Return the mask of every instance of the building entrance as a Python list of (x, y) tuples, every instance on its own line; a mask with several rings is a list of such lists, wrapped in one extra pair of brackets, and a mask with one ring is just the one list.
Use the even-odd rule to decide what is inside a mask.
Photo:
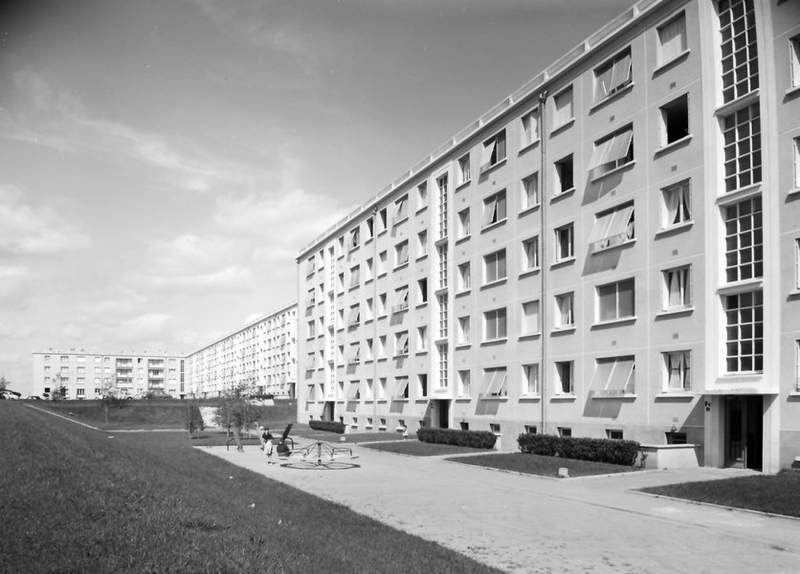
[(335, 402), (331, 401), (324, 402), (325, 403), (322, 415), (322, 419), (326, 421), (333, 421), (335, 413)]
[(735, 468), (747, 468), (757, 470), (762, 470), (763, 446), (763, 400), (761, 396), (730, 396), (726, 396), (725, 461), (725, 466)]
[(449, 428), (449, 416), (450, 400), (434, 400), (435, 419), (439, 428), (445, 429)]

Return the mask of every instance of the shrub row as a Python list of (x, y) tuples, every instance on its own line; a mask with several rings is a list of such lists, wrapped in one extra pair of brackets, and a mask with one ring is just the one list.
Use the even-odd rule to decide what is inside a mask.
[(339, 434), (343, 434), (345, 431), (345, 427), (344, 423), (337, 421), (333, 421), (311, 420), (309, 423), (309, 427), (314, 430), (318, 430), (332, 432)]
[(497, 438), (492, 432), (486, 431), (476, 431), (433, 428), (423, 427), (418, 430), (416, 434), (419, 441), (424, 442), (485, 449), (493, 449)]
[(566, 458), (615, 464), (629, 466), (633, 466), (636, 462), (641, 445), (637, 441), (578, 437), (561, 437), (553, 435), (524, 433), (518, 436), (518, 444), (521, 452), (546, 456), (556, 456)]

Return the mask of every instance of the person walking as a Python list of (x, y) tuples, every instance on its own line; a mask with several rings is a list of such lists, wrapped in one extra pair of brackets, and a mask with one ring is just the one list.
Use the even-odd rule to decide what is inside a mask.
[(265, 454), (267, 458), (267, 463), (271, 465), (271, 464), (275, 464), (272, 459), (273, 449), (273, 445), (272, 441), (274, 437), (270, 432), (268, 428), (264, 428), (264, 430), (261, 436), (263, 442), (263, 446)]

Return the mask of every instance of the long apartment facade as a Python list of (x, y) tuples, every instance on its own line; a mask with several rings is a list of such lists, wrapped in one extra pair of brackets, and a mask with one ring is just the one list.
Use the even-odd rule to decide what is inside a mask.
[(109, 394), (122, 397), (142, 396), (149, 392), (157, 392), (167, 394), (175, 398), (182, 398), (186, 396), (184, 356), (141, 353), (99, 354), (73, 349), (62, 351), (48, 349), (46, 352), (33, 352), (33, 395), (47, 397), (63, 388), (65, 399), (84, 400), (98, 399)]
[(502, 448), (513, 449), (519, 432), (633, 439), (646, 444), (694, 443), (700, 464), (778, 471), (800, 453), (800, 2), (775, 0), (643, 0), (582, 43), (299, 252), (298, 420), (333, 419), (359, 430), (434, 427), (491, 430), (500, 437)]
[(294, 398), (295, 392), (297, 365), (297, 303), (290, 303), (186, 356), (187, 380), (192, 396), (200, 398), (217, 397), (234, 388), (245, 386), (253, 393)]

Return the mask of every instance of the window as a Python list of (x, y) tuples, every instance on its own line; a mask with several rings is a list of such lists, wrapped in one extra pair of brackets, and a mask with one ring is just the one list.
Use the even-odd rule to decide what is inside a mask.
[(527, 364), (523, 365), (522, 364), (523, 378), (522, 396), (537, 396), (540, 394), (539, 387), (539, 364)]
[(756, 33), (756, 24), (753, 4), (753, 0), (719, 0), (718, 6), (720, 25), (723, 92), (723, 101), (727, 103), (736, 99), (758, 88), (759, 84)]
[(506, 146), (505, 129), (483, 143), (481, 159), (480, 172), (482, 174), (488, 170), (506, 159)]
[(595, 371), (590, 386), (590, 397), (616, 397), (635, 394), (635, 358), (630, 356), (596, 359)]
[(438, 357), (438, 377), (437, 386), (441, 389), (447, 389), (449, 385), (449, 347), (447, 343), (444, 343), (437, 345)]
[(442, 239), (447, 237), (449, 229), (449, 212), (448, 189), (448, 175), (444, 174), (436, 180), (438, 189), (438, 210), (439, 238)]
[(687, 308), (691, 306), (690, 281), (690, 266), (677, 268), (668, 270), (662, 272), (662, 310), (670, 310)]
[(360, 227), (356, 227), (349, 231), (348, 248), (350, 251), (359, 247), (360, 237)]
[(427, 255), (428, 251), (427, 230), (423, 230), (417, 234), (418, 244), (418, 257), (422, 257)]
[(573, 91), (571, 85), (569, 88), (554, 96), (555, 111), (553, 121), (553, 128), (555, 129), (568, 123), (574, 118), (573, 101)]
[(458, 159), (458, 185), (461, 185), (470, 181), (471, 177), (470, 170), (470, 154), (466, 154)]
[(658, 37), (658, 66), (662, 66), (678, 57), (687, 50), (686, 24), (685, 13), (681, 13), (657, 29)]
[(380, 228), (379, 233), (388, 229), (388, 210), (385, 206), (384, 208), (380, 209), (378, 213), (379, 218)]
[(379, 294), (378, 305), (378, 312), (379, 316), (383, 316), (387, 314), (387, 297), (386, 293), (381, 293), (383, 294)]
[(574, 241), (573, 224), (569, 224), (569, 225), (561, 227), (555, 230), (555, 261), (558, 262), (570, 259), (574, 257)]
[(315, 329), (316, 322), (313, 320), (307, 323), (307, 338), (311, 338), (315, 337), (316, 334)]
[(522, 312), (521, 335), (539, 334), (540, 330), (540, 305), (538, 300), (534, 301), (524, 302), (522, 305)]
[(660, 107), (661, 122), (660, 141), (660, 146), (663, 147), (680, 140), (689, 135), (689, 126), (688, 95), (684, 95)]
[(404, 286), (395, 290), (395, 296), (394, 303), (392, 309), (392, 313), (397, 313), (408, 309), (408, 286)]
[(521, 180), (522, 184), (521, 190), (522, 194), (521, 200), (522, 209), (529, 209), (538, 206), (540, 202), (539, 193), (538, 172), (537, 172)]
[(763, 295), (761, 291), (755, 291), (724, 297), (726, 320), (726, 369), (728, 373), (759, 372), (763, 370)]
[(471, 287), (471, 280), (470, 263), (466, 262), (461, 264), (457, 266), (458, 278), (458, 282), (457, 287), (459, 292), (468, 291)]
[(505, 249), (500, 250), (484, 256), (484, 284), (486, 284), (505, 279), (507, 275), (506, 262), (506, 256)]
[(418, 386), (417, 384), (417, 396), (421, 398), (428, 396), (428, 374), (419, 374), (417, 377)]
[(459, 317), (458, 322), (457, 343), (465, 345), (470, 343), (470, 328), (471, 320), (469, 316)]
[(506, 310), (504, 307), (499, 309), (492, 310), (484, 313), (484, 341), (489, 341), (507, 338), (507, 327)]
[(380, 359), (386, 357), (386, 353), (387, 337), (384, 335), (378, 337), (378, 358)]
[(483, 203), (483, 226), (484, 228), (490, 225), (503, 221), (507, 218), (506, 194), (505, 189), (485, 199)]
[(557, 427), (557, 431), (559, 436), (562, 437), (570, 437), (572, 436), (572, 432), (570, 427)]
[(374, 275), (373, 266), (374, 268), (373, 259), (369, 257), (366, 261), (366, 271), (364, 279), (366, 283), (367, 282), (373, 279)]
[(794, 169), (794, 188), (796, 189), (800, 188), (800, 137), (798, 137), (793, 139), (793, 147)]
[(423, 182), (417, 186), (417, 202), (418, 204), (417, 209), (419, 210), (427, 206), (428, 202), (427, 182)]
[(573, 156), (572, 154), (554, 163), (556, 173), (555, 190), (554, 195), (565, 193), (574, 189), (573, 160)]
[(795, 240), (795, 288), (800, 290), (800, 238), (796, 239)]
[(306, 271), (306, 275), (308, 276), (312, 275), (315, 271), (316, 256), (311, 256), (307, 261)]
[(602, 322), (611, 321), (635, 317), (634, 290), (634, 278), (597, 287), (597, 321)]
[(399, 267), (408, 263), (409, 258), (408, 251), (408, 240), (398, 243), (395, 247), (395, 267)]
[(366, 234), (365, 241), (374, 238), (374, 217), (370, 217), (366, 219), (365, 224)]
[(366, 338), (365, 361), (370, 361), (374, 359), (374, 339), (370, 338)]
[(484, 369), (481, 387), (481, 396), (486, 397), (502, 397), (507, 395), (506, 387), (507, 377), (507, 369), (504, 367), (490, 368)]
[(610, 60), (606, 62), (595, 70), (594, 75), (594, 100), (599, 101), (621, 90), (632, 83), (631, 76), (631, 52), (629, 48), (616, 55)]
[(726, 272), (726, 281), (732, 282), (745, 280), (763, 276), (763, 241), (762, 218), (762, 201), (760, 197), (755, 197), (724, 208)]
[(385, 274), (387, 270), (387, 262), (388, 256), (387, 251), (383, 251), (379, 253), (379, 258), (378, 269), (379, 275)]
[(761, 181), (761, 154), (760, 113), (758, 104), (753, 104), (734, 113), (722, 119), (724, 146), (724, 167), (725, 191), (729, 192)]
[(538, 236), (522, 241), (522, 271), (529, 271), (539, 268), (539, 255)]
[(393, 395), (393, 399), (398, 400), (407, 399), (409, 398), (408, 381), (408, 376), (399, 376), (395, 378), (395, 389)]
[(409, 336), (407, 331), (404, 331), (396, 333), (395, 338), (395, 356), (407, 356), (409, 353)]
[(459, 370), (457, 374), (458, 382), (458, 387), (457, 391), (459, 396), (463, 397), (471, 394), (471, 379), (469, 370)]
[(348, 327), (353, 327), (359, 325), (361, 320), (360, 304), (356, 304), (351, 306), (349, 311), (348, 320)]
[(426, 352), (428, 349), (428, 341), (427, 326), (421, 326), (417, 328), (417, 352)]
[(568, 328), (574, 327), (574, 292), (570, 292), (555, 296), (556, 311), (554, 324), (557, 329)]
[(521, 136), (520, 147), (521, 149), (539, 140), (539, 135), (538, 131), (539, 125), (539, 109), (537, 108), (522, 116), (520, 120), (521, 124)]
[(590, 235), (588, 240), (590, 252), (593, 253), (622, 245), (634, 239), (634, 204), (626, 204), (597, 215)]
[(437, 296), (437, 301), (439, 309), (439, 337), (440, 339), (448, 337), (449, 317), (448, 299), (446, 293)]
[(674, 351), (662, 353), (663, 372), (662, 379), (662, 390), (667, 393), (674, 392), (682, 392), (691, 390), (691, 355), (690, 351)]
[(355, 265), (357, 266), (352, 267), (350, 271), (350, 281), (349, 286), (350, 288), (357, 287), (360, 283), (360, 265)]
[(348, 350), (347, 361), (348, 364), (355, 364), (360, 362), (360, 343), (351, 343)]
[(458, 213), (458, 229), (457, 231), (459, 239), (470, 236), (470, 212), (469, 208), (463, 210)]
[(394, 214), (393, 225), (396, 225), (408, 217), (408, 196), (404, 196), (395, 201), (395, 209)]
[(790, 38), (790, 49), (791, 83), (792, 87), (800, 87), (800, 35)]
[(417, 285), (418, 287), (417, 292), (419, 304), (427, 303), (428, 299), (428, 278), (423, 278), (418, 280)]
[(796, 376), (795, 389), (794, 387), (795, 392), (800, 392), (800, 340), (796, 340)]
[(556, 386), (554, 390), (554, 394), (559, 395), (569, 395), (573, 394), (573, 361), (561, 361), (555, 363), (556, 373)]
[(590, 178), (594, 179), (602, 176), (609, 172), (625, 165), (633, 161), (633, 130), (631, 125), (615, 133), (600, 140), (595, 143), (593, 153), (590, 160), (589, 171)]
[(675, 184), (671, 185), (662, 189), (662, 204), (661, 208), (662, 220), (662, 228), (667, 228), (687, 222), (691, 221), (690, 184), (688, 180)]

